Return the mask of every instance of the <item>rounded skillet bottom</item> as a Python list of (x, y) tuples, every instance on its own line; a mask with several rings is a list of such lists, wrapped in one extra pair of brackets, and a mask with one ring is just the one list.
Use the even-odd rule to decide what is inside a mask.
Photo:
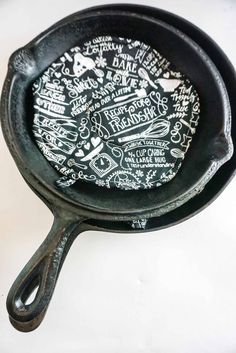
[[(204, 31), (185, 19), (175, 14), (161, 9), (143, 5), (123, 4), (108, 5), (92, 7), (81, 12), (86, 12), (95, 11), (99, 9), (116, 9), (134, 12), (151, 16), (159, 20), (161, 20), (173, 26), (189, 36), (193, 40), (207, 53), (219, 71), (226, 87), (230, 102), (232, 118), (231, 134), (234, 146), (236, 143), (236, 102), (235, 98), (236, 86), (236, 72), (230, 61), (221, 49)], [(161, 216), (149, 219), (144, 229), (134, 229), (133, 232), (142, 231), (159, 230), (182, 222), (200, 212), (217, 198), (232, 179), (236, 172), (236, 152), (234, 151), (231, 159), (220, 168), (200, 193), (180, 207)], [(130, 231), (130, 224), (123, 222), (113, 222), (112, 226), (110, 222), (99, 220), (95, 222), (91, 220), (90, 225), (97, 229), (98, 227), (104, 231), (109, 230), (120, 232)]]

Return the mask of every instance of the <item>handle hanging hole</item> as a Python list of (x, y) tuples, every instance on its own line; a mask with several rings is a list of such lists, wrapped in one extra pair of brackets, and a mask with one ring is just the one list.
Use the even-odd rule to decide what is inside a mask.
[(37, 285), (27, 299), (26, 298), (25, 305), (29, 305), (33, 303), (36, 297), (39, 287), (39, 285)]

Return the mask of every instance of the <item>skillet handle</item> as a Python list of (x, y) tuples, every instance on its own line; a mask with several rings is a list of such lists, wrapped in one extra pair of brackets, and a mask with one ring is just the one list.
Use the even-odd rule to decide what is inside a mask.
[[(79, 233), (83, 232), (86, 228), (81, 219), (69, 218), (65, 217), (55, 216), (53, 225), (47, 237), (23, 269), (13, 284), (9, 292), (7, 299), (7, 309), (9, 314), (9, 318), (13, 326), (18, 330), (24, 332), (28, 332), (37, 328), (42, 321), (49, 305), (62, 265), (69, 249), (74, 240)], [(28, 303), (30, 297), (33, 293), (36, 289), (36, 294), (32, 302)]]

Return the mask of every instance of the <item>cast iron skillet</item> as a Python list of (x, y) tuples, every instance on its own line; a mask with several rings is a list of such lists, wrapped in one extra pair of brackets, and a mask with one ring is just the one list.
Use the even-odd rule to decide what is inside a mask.
[[(55, 221), (47, 238), (23, 270), (13, 285), (9, 293), (7, 304), (11, 322), (18, 330), (27, 331), (35, 329), (41, 322), (47, 309), (64, 259), (74, 238), (81, 232), (88, 229), (112, 229), (116, 231), (133, 231), (129, 223), (135, 219), (159, 217), (180, 206), (199, 193), (216, 171), (232, 155), (232, 149), (228, 121), (230, 110), (226, 89), (218, 71), (212, 62), (199, 47), (181, 32), (152, 18), (122, 11), (100, 11), (78, 13), (63, 20), (39, 36), (25, 47), (14, 53), (10, 60), (8, 73), (3, 92), (1, 109), (3, 132), (11, 152), (20, 171), (30, 186), (44, 201), (54, 213)], [(199, 93), (202, 104), (201, 123), (181, 170), (173, 180), (161, 188), (147, 191), (126, 191), (114, 190), (106, 193), (98, 187), (81, 183), (62, 191), (56, 189), (54, 183), (58, 175), (41, 154), (34, 143), (31, 135), (32, 107), (31, 84), (44, 69), (67, 49), (80, 41), (82, 42), (95, 35), (102, 35), (107, 33), (122, 36), (132, 33), (134, 37), (147, 42), (157, 49), (190, 78)], [(35, 287), (38, 287), (36, 296), (32, 303), (25, 304)], [(146, 230), (156, 229), (156, 224), (151, 221), (147, 225)]]

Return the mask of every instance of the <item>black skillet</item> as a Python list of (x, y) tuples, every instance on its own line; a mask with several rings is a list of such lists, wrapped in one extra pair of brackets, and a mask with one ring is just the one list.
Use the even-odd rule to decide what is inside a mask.
[[(179, 207), (200, 192), (217, 170), (232, 154), (229, 119), (230, 107), (225, 86), (215, 66), (200, 48), (186, 36), (177, 30), (152, 18), (131, 13), (115, 11), (97, 11), (93, 9), (90, 13), (78, 13), (67, 18), (52, 27), (26, 46), (13, 54), (10, 60), (8, 75), (3, 90), (1, 110), (3, 132), (11, 152), (21, 173), (29, 185), (49, 207), (55, 216), (55, 221), (47, 238), (23, 270), (11, 288), (7, 303), (10, 319), (13, 325), (21, 331), (31, 331), (41, 323), (49, 303), (64, 259), (75, 237), (81, 232), (88, 229), (102, 229), (118, 231), (135, 231), (130, 227), (131, 220), (148, 219), (145, 230), (159, 229), (158, 219), (166, 216), (166, 225), (169, 225), (168, 212)], [(46, 67), (66, 50), (79, 41), (84, 41), (95, 34), (100, 35), (109, 33), (124, 36), (131, 33), (160, 51), (191, 79), (199, 93), (203, 108), (198, 132), (189, 151), (182, 169), (173, 180), (159, 190), (155, 189), (147, 191), (129, 191), (113, 190), (106, 193), (97, 186), (80, 183), (62, 192), (54, 187), (58, 176), (36, 147), (31, 135), (32, 107), (31, 84)], [(39, 287), (32, 303), (25, 304), (35, 287)]]

